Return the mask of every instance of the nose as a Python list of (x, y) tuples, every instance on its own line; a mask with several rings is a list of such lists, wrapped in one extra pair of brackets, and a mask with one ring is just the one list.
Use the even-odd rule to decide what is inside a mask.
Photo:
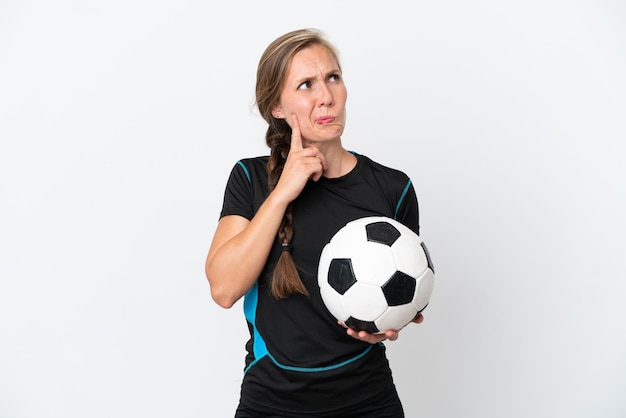
[(334, 103), (334, 96), (332, 91), (327, 84), (323, 83), (321, 85), (319, 99), (318, 103), (319, 107), (328, 106), (332, 106)]

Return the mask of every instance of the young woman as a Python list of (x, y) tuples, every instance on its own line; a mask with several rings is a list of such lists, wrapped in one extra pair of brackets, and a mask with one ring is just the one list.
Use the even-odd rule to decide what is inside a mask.
[[(256, 105), (268, 125), (266, 140), (271, 155), (242, 159), (234, 165), (227, 184), (220, 218), (206, 261), (206, 272), (214, 302), (227, 309), (244, 296), (244, 312), (250, 332), (237, 417), (404, 417), (403, 410), (395, 388), (382, 340), (397, 340), (398, 332), (390, 330), (383, 334), (357, 332), (337, 323), (322, 303), (317, 282), (317, 267), (322, 248), (339, 229), (349, 221), (366, 216), (385, 216), (397, 219), (419, 234), (418, 209), (416, 195), (410, 180), (403, 172), (379, 164), (363, 155), (347, 151), (342, 145), (341, 137), (345, 125), (347, 92), (336, 50), (317, 30), (305, 29), (287, 33), (272, 42), (263, 53), (257, 70)], [(414, 322), (422, 322), (421, 315)]]

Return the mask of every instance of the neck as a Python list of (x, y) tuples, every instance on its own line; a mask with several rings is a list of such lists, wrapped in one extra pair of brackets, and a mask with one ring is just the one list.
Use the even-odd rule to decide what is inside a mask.
[(356, 166), (357, 160), (355, 156), (342, 147), (339, 147), (331, 150), (322, 150), (326, 159), (327, 167), (323, 174), (324, 177), (331, 178), (337, 178), (347, 174)]

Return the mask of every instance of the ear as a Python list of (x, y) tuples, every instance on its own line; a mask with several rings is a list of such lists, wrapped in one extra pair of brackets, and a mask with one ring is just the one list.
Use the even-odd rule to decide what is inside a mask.
[(281, 106), (279, 105), (281, 104), (277, 104), (272, 108), (272, 112), (271, 113), (274, 118), (279, 119), (285, 119), (285, 116)]

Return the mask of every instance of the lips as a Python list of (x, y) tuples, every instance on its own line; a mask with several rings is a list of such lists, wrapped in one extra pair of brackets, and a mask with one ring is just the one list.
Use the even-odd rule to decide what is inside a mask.
[(335, 119), (335, 117), (331, 116), (323, 116), (318, 118), (317, 118), (316, 122), (319, 124), (327, 124), (333, 122)]

